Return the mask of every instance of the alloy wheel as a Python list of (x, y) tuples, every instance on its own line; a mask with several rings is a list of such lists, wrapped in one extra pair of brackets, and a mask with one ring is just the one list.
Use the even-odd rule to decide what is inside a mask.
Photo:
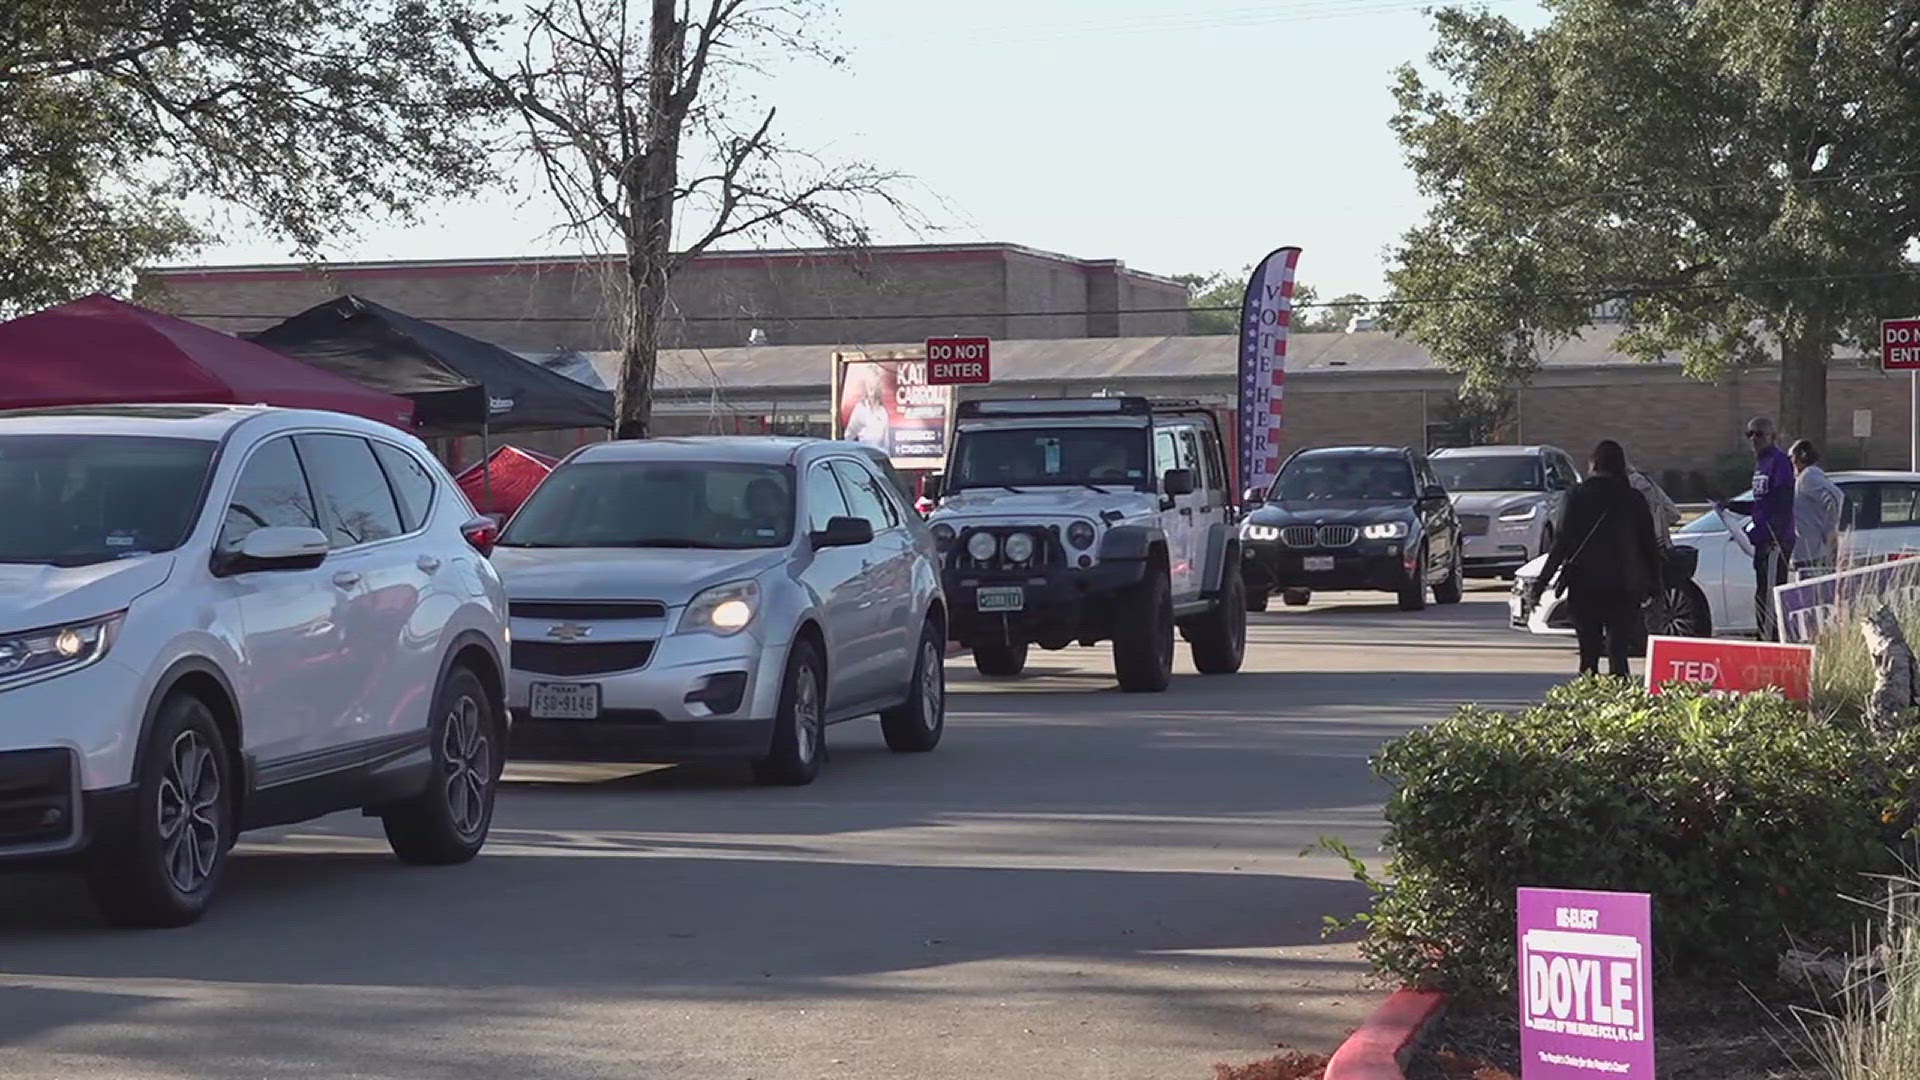
[(923, 713), (922, 722), (929, 731), (940, 725), (944, 707), (944, 654), (932, 641), (924, 643), (921, 661), (922, 672), (921, 695)]
[(482, 827), (486, 818), (486, 795), (493, 772), (492, 749), (481, 706), (472, 696), (462, 694), (451, 706), (443, 726), (442, 746), (444, 791), (452, 824), (462, 836), (471, 837)]
[(158, 827), (164, 868), (170, 883), (180, 894), (192, 894), (201, 888), (213, 874), (223, 844), (223, 786), (220, 767), (214, 753), (196, 730), (181, 731), (172, 744), (158, 790)]
[(817, 753), (820, 736), (820, 712), (818, 678), (809, 666), (802, 665), (798, 672), (798, 684), (795, 688), (793, 709), (795, 732), (795, 755), (800, 762), (811, 762)]

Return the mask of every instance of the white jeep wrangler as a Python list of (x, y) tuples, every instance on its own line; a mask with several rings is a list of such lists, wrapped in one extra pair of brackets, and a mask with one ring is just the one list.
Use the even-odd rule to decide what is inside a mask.
[(1230, 487), (1218, 426), (1212, 414), (1194, 403), (1153, 403), (1135, 396), (1084, 399), (1029, 399), (962, 402), (946, 470), (929, 493), (942, 498), (928, 520), (940, 545), (952, 638), (971, 650), (978, 670), (989, 677), (1019, 675), (1032, 644), (1048, 650), (1112, 641), (1116, 675), (1123, 691), (1160, 691), (1170, 682), (1176, 628), (1190, 642), (1195, 666), (1204, 674), (1237, 672), (1245, 651), (1246, 607)]

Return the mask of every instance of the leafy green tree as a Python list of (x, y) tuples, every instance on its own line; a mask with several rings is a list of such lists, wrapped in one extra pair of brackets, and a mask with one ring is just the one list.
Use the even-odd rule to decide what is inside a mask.
[[(1174, 279), (1188, 287), (1190, 312), (1188, 333), (1201, 336), (1235, 334), (1239, 328), (1239, 309), (1244, 300), (1246, 282), (1253, 269), (1249, 266), (1237, 272), (1176, 275)], [(1362, 310), (1367, 298), (1358, 294), (1344, 294), (1331, 303), (1341, 306), (1315, 307), (1318, 292), (1305, 282), (1296, 282), (1294, 301), (1296, 308), (1293, 323), (1294, 332), (1337, 332), (1345, 329), (1353, 315)]]
[(433, 200), (472, 190), (492, 177), (471, 121), (494, 104), (469, 73), (449, 29), (456, 14), (471, 23), (491, 20), (458, 9), (459, 0), (9, 0), (0, 19), (0, 312), (61, 300), (81, 291), (121, 286), (137, 263), (178, 253), (207, 235), (182, 208), (192, 196), (237, 208), (303, 252), (350, 231), (371, 214), (409, 214)]
[(1874, 340), (1878, 318), (1911, 312), (1920, 300), (1909, 250), (1920, 237), (1920, 64), (1913, 63), (1911, 12), (1889, 18), (1889, 5), (1858, 0), (1549, 0), (1549, 23), (1531, 31), (1485, 11), (1445, 10), (1435, 14), (1434, 82), (1409, 65), (1398, 72), (1396, 130), (1432, 208), (1428, 220), (1402, 238), (1389, 278), (1399, 297), (1494, 297), (1395, 308), (1390, 324), (1420, 341), (1473, 392), (1522, 384), (1537, 367), (1542, 350), (1578, 332), (1600, 301), (1628, 300), (1632, 325), (1621, 346), (1641, 359), (1676, 353), (1699, 378), (1781, 359), (1781, 427), (1792, 435), (1825, 439), (1827, 363), (1836, 345)]

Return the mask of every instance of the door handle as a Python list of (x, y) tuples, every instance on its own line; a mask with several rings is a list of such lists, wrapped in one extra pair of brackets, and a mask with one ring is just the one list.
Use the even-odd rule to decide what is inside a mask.
[(332, 579), (334, 585), (343, 589), (349, 589), (359, 584), (362, 578), (358, 572), (348, 571), (342, 571), (335, 574)]
[(441, 564), (440, 560), (430, 555), (421, 555), (417, 561), (416, 565), (423, 572), (431, 574), (437, 571)]

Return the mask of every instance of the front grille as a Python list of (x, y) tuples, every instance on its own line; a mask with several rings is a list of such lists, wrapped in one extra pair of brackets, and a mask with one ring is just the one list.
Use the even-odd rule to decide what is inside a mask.
[(514, 601), (509, 604), (510, 615), (517, 618), (567, 620), (598, 620), (664, 618), (666, 614), (666, 605), (653, 601)]
[[(994, 526), (967, 529), (950, 544), (955, 569), (989, 571), (1042, 569), (1066, 564), (1066, 553), (1057, 527), (1023, 526)], [(1022, 563), (1009, 562), (1005, 557), (1005, 540), (1014, 533), (1026, 533), (1035, 544), (1032, 558)], [(986, 560), (974, 560), (967, 551), (967, 543), (972, 534), (984, 532), (996, 537), (995, 555)]]
[(644, 667), (649, 660), (656, 643), (651, 641), (573, 643), (516, 641), (511, 646), (512, 664), (516, 670), (530, 673), (561, 676), (589, 676), (627, 671)]
[(1359, 531), (1356, 526), (1348, 525), (1304, 526), (1286, 526), (1282, 531), (1282, 538), (1289, 547), (1300, 548), (1322, 547), (1329, 548), (1350, 546), (1358, 539)]
[(65, 750), (43, 749), (0, 753), (0, 850), (10, 847), (36, 848), (64, 842), (76, 835), (78, 809), (74, 802), (73, 756)]
[(1490, 521), (1489, 517), (1485, 515), (1461, 514), (1458, 518), (1463, 536), (1485, 536), (1488, 532)]

